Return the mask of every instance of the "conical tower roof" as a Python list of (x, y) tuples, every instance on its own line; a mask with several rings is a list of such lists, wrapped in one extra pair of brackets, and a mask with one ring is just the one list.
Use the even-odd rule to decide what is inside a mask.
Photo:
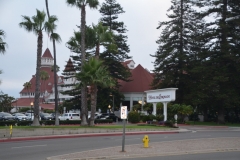
[(43, 54), (42, 57), (45, 58), (49, 58), (53, 59), (53, 57), (49, 49), (47, 48)]
[(65, 67), (64, 71), (67, 72), (75, 71), (74, 65), (73, 64), (71, 60), (71, 58), (69, 58), (69, 59), (66, 66)]

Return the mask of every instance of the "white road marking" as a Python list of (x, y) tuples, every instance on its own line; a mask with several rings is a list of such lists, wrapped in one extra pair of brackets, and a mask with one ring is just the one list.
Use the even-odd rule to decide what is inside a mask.
[(24, 146), (16, 147), (12, 147), (12, 149), (26, 148), (40, 147), (44, 147), (48, 145), (34, 145), (32, 146)]

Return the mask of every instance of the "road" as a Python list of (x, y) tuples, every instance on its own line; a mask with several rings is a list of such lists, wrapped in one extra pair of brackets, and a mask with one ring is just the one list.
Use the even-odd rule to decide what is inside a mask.
[[(65, 154), (84, 151), (97, 149), (118, 146), (122, 145), (122, 136), (112, 136), (110, 137), (90, 137), (76, 138), (58, 139), (40, 140), (28, 141), (10, 142), (6, 142), (0, 143), (0, 160), (43, 160), (47, 157)], [(174, 134), (169, 134), (149, 135), (150, 142), (174, 141), (176, 140), (199, 139), (206, 138), (229, 137), (240, 137), (240, 128), (212, 127), (198, 127), (193, 126), (189, 127), (184, 127), (192, 131), (191, 132)], [(188, 155), (181, 155), (182, 159), (192, 159), (195, 157), (199, 157), (195, 159), (203, 159), (203, 157), (210, 156), (214, 159), (220, 160), (224, 155), (226, 160), (231, 155), (232, 158), (237, 157), (239, 158), (239, 153), (231, 152), (225, 153), (216, 153)], [(142, 142), (143, 135), (134, 135), (130, 136), (126, 136), (125, 145), (135, 144), (141, 144)], [(169, 160), (173, 160), (176, 159), (176, 156), (167, 156)], [(150, 157), (147, 159), (162, 159), (159, 157)]]

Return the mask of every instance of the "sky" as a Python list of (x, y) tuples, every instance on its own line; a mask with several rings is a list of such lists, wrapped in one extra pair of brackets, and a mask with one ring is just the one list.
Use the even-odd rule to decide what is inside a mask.
[[(31, 77), (36, 73), (37, 43), (37, 36), (33, 33), (29, 33), (24, 29), (19, 27), (19, 23), (23, 21), (22, 16), (23, 15), (31, 17), (36, 15), (36, 9), (46, 11), (45, 0), (0, 0), (0, 29), (6, 33), (4, 40), (8, 45), (5, 54), (0, 56), (0, 68), (3, 72), (0, 76), (1, 83), (0, 86), (0, 91), (16, 98), (20, 97), (19, 93), (23, 88), (23, 83), (30, 81)], [(155, 59), (149, 55), (156, 53), (158, 45), (157, 46), (156, 41), (160, 35), (161, 31), (156, 29), (160, 21), (166, 21), (167, 19), (166, 13), (171, 5), (171, 0), (117, 0), (125, 12), (124, 14), (120, 15), (118, 21), (123, 21), (128, 31), (126, 34), (128, 37), (127, 43), (130, 49), (129, 57), (131, 55), (136, 67), (139, 63), (150, 71), (154, 69), (153, 63)], [(70, 50), (66, 47), (66, 43), (74, 33), (72, 32), (80, 30), (76, 27), (80, 25), (80, 11), (75, 7), (71, 7), (67, 5), (66, 0), (48, 0), (50, 15), (56, 15), (59, 21), (55, 24), (58, 26), (56, 32), (61, 36), (62, 42), (56, 45), (57, 64), (60, 68), (59, 76), (65, 68), (66, 63), (72, 54)], [(98, 10), (94, 10), (87, 8), (86, 13), (86, 21), (87, 25), (97, 24), (101, 16)], [(53, 56), (53, 51), (52, 42), (50, 42), (46, 33), (43, 33), (43, 53), (48, 47)], [(99, 0), (100, 6), (105, 0)]]

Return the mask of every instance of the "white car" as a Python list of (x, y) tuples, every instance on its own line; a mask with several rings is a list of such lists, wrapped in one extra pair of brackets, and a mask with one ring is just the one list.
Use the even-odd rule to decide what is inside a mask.
[[(94, 118), (95, 119), (99, 119), (101, 115), (101, 113), (96, 112)], [(88, 114), (88, 119), (90, 119), (91, 115), (91, 113)]]
[(30, 120), (30, 117), (27, 116), (22, 113), (14, 113), (13, 115), (15, 119), (15, 120), (20, 121), (26, 120)]
[[(29, 120), (33, 121), (34, 117), (34, 113), (25, 113), (25, 114), (29, 119)], [(39, 119), (41, 122), (41, 117), (39, 115)]]
[(76, 113), (65, 113), (61, 116), (59, 116), (59, 120), (82, 120), (80, 118), (80, 114)]

